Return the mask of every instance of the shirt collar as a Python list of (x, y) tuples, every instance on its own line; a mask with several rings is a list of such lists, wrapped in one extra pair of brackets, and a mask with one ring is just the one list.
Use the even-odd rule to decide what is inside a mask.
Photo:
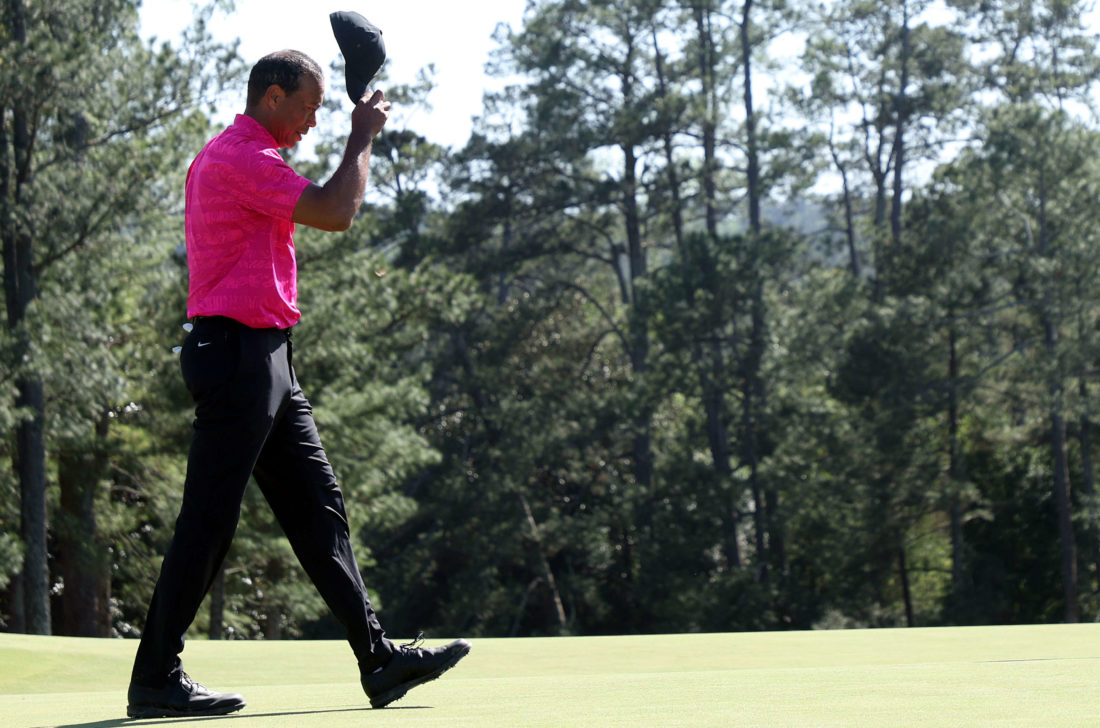
[(254, 118), (245, 114), (236, 114), (233, 126), (250, 137), (263, 142), (268, 146), (273, 148), (277, 148), (277, 143), (275, 139), (267, 129)]

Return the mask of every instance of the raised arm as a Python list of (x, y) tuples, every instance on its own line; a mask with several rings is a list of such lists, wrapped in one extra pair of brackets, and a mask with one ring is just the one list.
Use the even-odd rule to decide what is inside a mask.
[(382, 129), (388, 118), (390, 103), (386, 101), (383, 91), (374, 91), (370, 97), (364, 96), (358, 103), (352, 113), (351, 129), (342, 161), (330, 179), (322, 185), (312, 184), (304, 190), (295, 207), (293, 215), (294, 222), (329, 231), (345, 230), (349, 228), (362, 202), (369, 174), (369, 165), (373, 139)]

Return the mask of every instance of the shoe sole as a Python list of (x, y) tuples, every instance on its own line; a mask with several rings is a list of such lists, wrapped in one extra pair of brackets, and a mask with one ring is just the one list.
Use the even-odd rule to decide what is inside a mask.
[(376, 709), (384, 707), (405, 696), (411, 689), (436, 679), (453, 667), (470, 652), (472, 645), (466, 642), (463, 650), (457, 653), (447, 662), (434, 672), (416, 679), (401, 684), (381, 694), (370, 699), (371, 706)]
[(241, 703), (222, 706), (216, 706), (204, 709), (179, 709), (155, 706), (138, 706), (128, 705), (127, 710), (127, 717), (137, 719), (143, 719), (173, 717), (196, 717), (224, 715), (241, 710), (247, 704), (242, 701)]

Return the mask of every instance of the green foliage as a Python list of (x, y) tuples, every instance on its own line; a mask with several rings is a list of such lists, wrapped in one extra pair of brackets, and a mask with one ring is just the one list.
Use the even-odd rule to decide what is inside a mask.
[[(11, 3), (5, 18), (0, 85), (5, 89), (3, 198), (7, 353), (3, 366), (9, 382), (39, 381), (44, 388), (46, 405), (13, 412), (10, 395), (0, 403), (0, 424), (6, 434), (35, 418), (43, 423), (50, 472), (57, 472), (59, 500), (53, 502), (56, 558), (72, 576), (86, 574), (98, 583), (96, 605), (68, 603), (62, 573), (50, 579), (62, 607), (54, 625), (66, 630), (77, 609), (98, 614), (99, 634), (111, 623), (109, 560), (143, 537), (125, 532), (134, 522), (120, 504), (157, 496), (146, 469), (133, 467), (137, 454), (151, 454), (147, 437), (129, 438), (119, 430), (157, 404), (155, 378), (169, 359), (179, 313), (168, 323), (162, 315), (163, 291), (178, 286), (180, 270), (170, 259), (181, 236), (173, 227), (172, 213), (179, 208), (185, 149), (208, 132), (202, 109), (222, 78), (229, 80), (236, 71), (232, 52), (213, 43), (203, 28), (203, 15), (188, 34), (188, 54), (182, 56), (169, 46), (149, 48), (138, 38), (135, 2), (81, 3)], [(6, 461), (29, 461), (46, 456), (20, 439), (3, 438), (14, 450)], [(34, 495), (34, 483), (19, 482), (22, 500)], [(129, 580), (123, 578), (115, 593), (129, 591)], [(83, 467), (66, 468), (64, 463), (86, 463)], [(116, 626), (125, 631), (126, 614)]]
[[(303, 323), (294, 331), (295, 365), (346, 499), (360, 566), (387, 631), (527, 635), (665, 632), (1058, 621), (1076, 598), (1081, 619), (1096, 619), (1100, 541), (1094, 473), (1100, 270), (1096, 261), (1100, 165), (1095, 124), (1072, 114), (1094, 88), (1094, 37), (1082, 29), (1079, 3), (951, 2), (952, 23), (922, 2), (803, 4), (543, 1), (530, 3), (522, 28), (500, 30), (496, 67), (516, 83), (486, 99), (485, 119), (463, 150), (443, 150), (413, 129), (389, 128), (375, 141), (371, 195), (349, 232), (296, 231)], [(241, 84), (232, 50), (211, 44), (201, 16), (182, 47), (144, 48), (135, 36), (133, 3), (37, 5), (29, 10), (27, 49), (3, 40), (0, 88), (38, 115), (33, 182), (7, 201), (9, 229), (32, 233), (37, 291), (17, 325), (0, 330), (0, 603), (7, 619), (22, 550), (15, 432), (34, 412), (16, 404), (22, 378), (42, 379), (57, 591), (82, 539), (111, 577), (105, 609), (115, 634), (139, 632), (182, 487), (191, 405), (170, 348), (183, 338), (182, 172), (212, 133), (203, 109), (219, 82)], [(250, 489), (225, 571), (222, 637), (341, 637), (255, 487)], [(301, 173), (323, 182), (342, 153), (347, 115), (333, 102), (313, 159), (290, 158)], [(792, 19), (809, 31), (801, 59), (768, 52)], [(431, 71), (386, 95), (405, 106), (425, 105)], [(800, 63), (806, 88), (759, 90)], [(212, 616), (204, 609), (192, 633), (206, 634)], [(95, 518), (76, 517), (89, 498)]]

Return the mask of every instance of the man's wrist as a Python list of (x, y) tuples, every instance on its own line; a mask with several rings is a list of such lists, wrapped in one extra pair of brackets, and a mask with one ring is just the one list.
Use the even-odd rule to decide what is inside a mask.
[(370, 150), (375, 135), (364, 129), (353, 129), (349, 136), (347, 144), (348, 151), (357, 154)]

